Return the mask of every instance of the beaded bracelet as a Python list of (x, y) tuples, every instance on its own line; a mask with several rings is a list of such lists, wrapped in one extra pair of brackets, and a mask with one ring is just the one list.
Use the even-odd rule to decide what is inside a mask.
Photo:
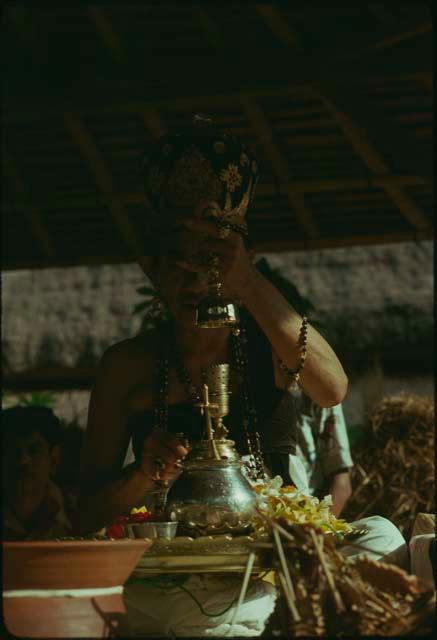
[(280, 360), (280, 367), (285, 373), (287, 380), (287, 390), (297, 389), (299, 379), (304, 368), (307, 355), (307, 339), (308, 321), (306, 315), (302, 315), (302, 322), (299, 334), (298, 343), (300, 354), (300, 360), (296, 369), (291, 369), (286, 366), (285, 363)]

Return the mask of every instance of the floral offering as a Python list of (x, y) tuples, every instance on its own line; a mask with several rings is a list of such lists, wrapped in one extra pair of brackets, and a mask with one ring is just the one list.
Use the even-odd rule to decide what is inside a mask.
[(139, 523), (152, 520), (156, 521), (157, 519), (144, 505), (139, 508), (134, 507), (131, 511), (129, 516), (118, 516), (112, 525), (106, 529), (106, 534), (108, 537), (117, 539), (126, 537), (124, 525), (128, 524)]
[(320, 501), (315, 497), (307, 494), (293, 486), (283, 486), (283, 481), (279, 475), (267, 482), (257, 481), (254, 487), (258, 497), (258, 513), (255, 517), (253, 523), (259, 534), (267, 531), (265, 518), (272, 519), (284, 518), (290, 524), (311, 524), (324, 533), (333, 534), (342, 539), (345, 534), (351, 533), (353, 529), (345, 520), (336, 518), (331, 511), (332, 499), (330, 495), (326, 496)]

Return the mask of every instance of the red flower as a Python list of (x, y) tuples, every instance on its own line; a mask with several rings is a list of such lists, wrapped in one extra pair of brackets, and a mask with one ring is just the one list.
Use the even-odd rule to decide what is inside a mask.
[(151, 519), (152, 514), (148, 512), (144, 513), (140, 512), (141, 513), (132, 514), (129, 519), (129, 522), (134, 523), (139, 523), (147, 521)]
[(124, 526), (121, 524), (117, 524), (115, 523), (109, 527), (106, 532), (106, 535), (111, 538), (117, 539), (124, 538), (125, 536), (124, 530)]

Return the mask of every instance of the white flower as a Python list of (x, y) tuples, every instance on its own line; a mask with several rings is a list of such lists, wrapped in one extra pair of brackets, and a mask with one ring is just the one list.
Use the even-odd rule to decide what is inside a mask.
[(328, 507), (333, 505), (332, 496), (333, 495), (329, 494), (325, 496), (324, 497), (319, 505), (324, 506), (328, 506)]

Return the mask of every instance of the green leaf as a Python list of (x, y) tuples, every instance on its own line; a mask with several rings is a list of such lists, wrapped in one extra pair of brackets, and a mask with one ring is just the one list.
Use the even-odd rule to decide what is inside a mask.
[(141, 288), (137, 288), (136, 291), (141, 294), (150, 295), (155, 295), (155, 293), (156, 293), (154, 289), (149, 287), (139, 287)]
[(36, 392), (29, 395), (27, 394), (20, 394), (18, 399), (20, 405), (25, 406), (39, 406), (51, 408), (55, 403), (55, 396), (50, 393), (36, 393)]
[(137, 313), (141, 312), (151, 306), (151, 301), (144, 301), (146, 302), (139, 303), (134, 306), (133, 314)]

